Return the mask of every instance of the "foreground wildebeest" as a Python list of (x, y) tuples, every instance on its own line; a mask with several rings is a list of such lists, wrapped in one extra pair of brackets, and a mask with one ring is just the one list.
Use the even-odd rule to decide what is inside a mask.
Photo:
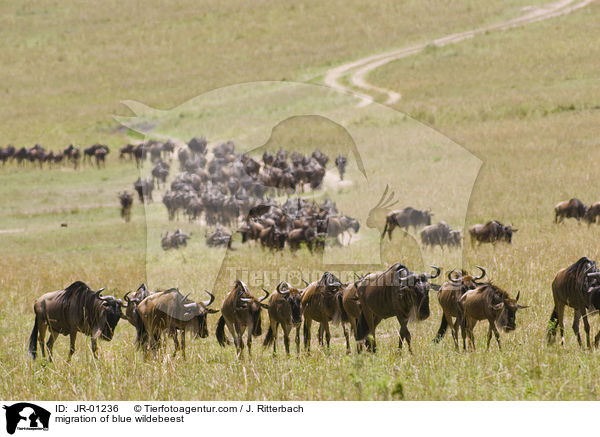
[(231, 335), (233, 336), (238, 356), (241, 357), (242, 352), (244, 345), (242, 336), (247, 329), (247, 338), (248, 356), (251, 352), (252, 336), (259, 336), (262, 334), (261, 317), (261, 312), (262, 308), (268, 308), (267, 304), (261, 303), (270, 295), (265, 290), (265, 295), (259, 299), (253, 296), (249, 291), (245, 283), (239, 280), (236, 280), (232, 289), (226, 296), (222, 305), (221, 310), (222, 314), (218, 322), (216, 332), (216, 337), (221, 347), (230, 342), (226, 337), (224, 329), (226, 325)]
[(214, 300), (214, 295), (207, 291), (210, 298), (206, 301), (198, 303), (189, 300), (181, 294), (178, 290), (173, 288), (168, 290), (151, 294), (138, 304), (136, 310), (138, 321), (136, 325), (145, 331), (145, 333), (138, 332), (138, 338), (148, 338), (149, 349), (157, 349), (162, 332), (168, 331), (175, 343), (174, 357), (180, 348), (177, 331), (181, 331), (181, 348), (184, 360), (186, 358), (185, 345), (185, 338), (186, 330), (190, 330), (197, 336), (205, 339), (208, 335), (207, 322), (207, 314), (219, 312), (208, 307)]
[(372, 273), (361, 277), (357, 275), (357, 280), (353, 282), (350, 282), (344, 286), (341, 292), (341, 296), (338, 296), (338, 301), (341, 297), (342, 321), (347, 353), (351, 353), (349, 334), (346, 329), (345, 323), (350, 323), (350, 329), (355, 338), (358, 354), (362, 351), (364, 340), (358, 340), (358, 331), (357, 327), (362, 315), (362, 311), (357, 289), (357, 284), (361, 281), (377, 275), (377, 273)]
[(587, 209), (586, 205), (580, 200), (576, 198), (569, 199), (571, 200), (559, 202), (554, 208), (555, 212), (555, 223), (560, 223), (566, 218), (576, 218), (578, 222), (579, 220), (585, 216)]
[(300, 349), (300, 326), (302, 318), (301, 309), (301, 291), (292, 287), (286, 282), (281, 282), (276, 288), (276, 292), (271, 295), (268, 311), (270, 324), (263, 343), (265, 347), (273, 344), (273, 352), (276, 353), (277, 331), (280, 324), (282, 327), (286, 352), (289, 356), (289, 345), (290, 341), (289, 336), (292, 327), (296, 327), (296, 349), (298, 354)]
[(131, 217), (131, 210), (133, 202), (133, 196), (129, 192), (125, 191), (119, 194), (119, 198), (121, 206), (121, 217), (127, 222), (129, 222)]
[(134, 292), (129, 291), (122, 297), (126, 304), (125, 314), (124, 316), (130, 324), (132, 324), (136, 329), (137, 334), (136, 341), (136, 346), (141, 346), (142, 344), (146, 344), (147, 339), (146, 334), (141, 321), (137, 315), (137, 307), (145, 298), (154, 293), (147, 288), (146, 284), (142, 283)]
[(474, 351), (475, 347), (473, 329), (478, 321), (487, 319), (489, 323), (487, 342), (487, 348), (489, 348), (492, 335), (494, 333), (500, 350), (501, 348), (499, 334), (497, 324), (507, 332), (512, 331), (516, 329), (516, 314), (517, 310), (527, 307), (518, 303), (520, 294), (519, 292), (514, 300), (503, 290), (499, 287), (490, 283), (486, 283), (464, 293), (459, 300), (460, 309), (464, 317), (463, 344), (465, 341), (465, 337), (469, 336), (469, 341)]
[(323, 334), (325, 334), (325, 339), (329, 348), (331, 336), (329, 328), (329, 322), (336, 324), (341, 321), (341, 309), (338, 297), (342, 284), (336, 276), (329, 272), (325, 272), (319, 280), (307, 285), (302, 294), (302, 299), (301, 303), (304, 320), (304, 326), (303, 330), (305, 350), (310, 350), (311, 330), (311, 326), (313, 320), (319, 323), (319, 344), (323, 346)]
[(443, 221), (433, 225), (426, 226), (420, 233), (422, 243), (425, 247), (438, 245), (443, 249), (444, 245), (451, 247), (460, 247), (461, 235), (460, 231), (452, 230), (446, 222)]
[(509, 225), (504, 225), (496, 220), (485, 223), (487, 224), (477, 224), (470, 227), (469, 231), (471, 238), (471, 245), (476, 241), (480, 243), (495, 243), (498, 241), (504, 241), (510, 244), (512, 241), (512, 237), (513, 233), (518, 231), (518, 230)]
[(410, 319), (425, 320), (430, 316), (429, 301), (429, 292), (431, 285), (428, 280), (438, 277), (440, 273), (440, 268), (432, 266), (436, 273), (430, 275), (425, 273), (419, 274), (411, 272), (402, 264), (396, 263), (383, 273), (369, 275), (357, 283), (357, 291), (362, 310), (361, 320), (358, 327), (358, 340), (367, 340), (367, 346), (371, 351), (376, 352), (375, 330), (381, 320), (395, 316), (400, 324), (400, 331), (399, 348), (405, 340), (411, 352), (410, 342), (411, 336), (407, 326)]
[(102, 289), (94, 291), (87, 285), (80, 281), (76, 281), (65, 289), (47, 293), (38, 298), (34, 304), (35, 320), (29, 343), (29, 353), (34, 360), (36, 357), (38, 340), (44, 358), (45, 354), (44, 340), (47, 327), (50, 334), (47, 346), (49, 357), (52, 358), (52, 350), (55, 339), (60, 334), (70, 336), (70, 342), (69, 361), (75, 350), (76, 333), (80, 332), (91, 337), (91, 344), (94, 357), (97, 358), (97, 339), (111, 340), (118, 322), (122, 316), (122, 301), (111, 296), (101, 296)]
[(596, 285), (597, 279), (600, 275), (595, 262), (586, 257), (582, 257), (572, 265), (566, 268), (561, 269), (557, 274), (552, 284), (552, 291), (554, 302), (554, 308), (550, 319), (548, 333), (548, 344), (555, 340), (557, 325), (560, 327), (561, 337), (561, 344), (564, 344), (564, 310), (566, 305), (574, 309), (573, 331), (575, 332), (579, 345), (582, 345), (579, 329), (579, 321), (582, 316), (586, 334), (587, 346), (590, 347), (590, 327), (587, 317), (590, 307), (590, 295), (588, 292), (592, 286)]
[[(589, 302), (589, 307), (590, 312), (592, 311), (596, 312), (600, 312), (600, 284), (595, 283), (594, 285), (590, 287), (587, 291)], [(597, 348), (599, 344), (600, 340), (600, 330), (595, 337), (594, 342), (594, 347)]]
[(397, 227), (407, 230), (411, 226), (416, 228), (422, 225), (431, 225), (431, 218), (433, 214), (428, 210), (418, 210), (411, 207), (408, 207), (402, 210), (395, 210), (387, 213), (385, 226), (381, 236), (383, 239), (387, 231), (389, 240), (391, 240), (392, 231)]
[[(463, 320), (463, 315), (459, 304), (459, 300), (466, 291), (477, 288), (481, 284), (477, 282), (485, 276), (486, 272), (484, 268), (480, 266), (476, 266), (482, 273), (478, 276), (473, 276), (462, 270), (453, 276), (455, 270), (448, 272), (448, 281), (442, 285), (438, 294), (438, 299), (443, 312), (440, 327), (434, 341), (437, 342), (441, 341), (449, 324), (452, 328), (452, 335), (455, 346), (458, 350), (458, 328), (460, 325), (464, 331)], [(464, 342), (462, 347), (466, 349)]]

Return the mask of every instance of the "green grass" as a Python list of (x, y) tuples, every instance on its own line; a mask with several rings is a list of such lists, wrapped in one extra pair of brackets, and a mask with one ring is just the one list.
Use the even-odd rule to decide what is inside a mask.
[[(325, 352), (314, 343), (311, 353), (274, 356), (255, 339), (252, 359), (236, 360), (234, 348), (221, 349), (213, 337), (217, 316), (209, 318), (210, 338), (188, 341), (188, 361), (165, 354), (148, 360), (133, 348), (134, 329), (123, 321), (111, 343), (100, 342), (100, 360), (93, 361), (87, 338), (79, 337), (75, 357), (67, 364), (68, 340), (62, 336), (55, 346), (55, 363), (28, 360), (25, 347), (33, 322), (32, 302), (40, 295), (80, 279), (121, 296), (147, 278), (151, 288), (177, 285), (197, 299), (212, 285), (224, 253), (204, 246), (204, 228), (196, 224), (168, 223), (158, 194), (146, 215), (136, 200), (130, 224), (119, 218), (117, 192), (131, 187), (138, 174), (133, 164), (119, 163), (114, 150), (105, 169), (39, 171), (34, 169), (0, 168), (0, 221), (0, 237), (0, 303), (0, 397), (4, 399), (107, 399), (456, 400), (586, 400), (599, 398), (598, 353), (578, 349), (567, 320), (566, 347), (546, 346), (545, 331), (552, 307), (550, 285), (556, 272), (584, 255), (599, 259), (600, 226), (552, 223), (554, 204), (575, 195), (588, 203), (599, 199), (594, 180), (598, 151), (598, 44), (594, 29), (600, 6), (593, 4), (571, 15), (505, 32), (492, 33), (384, 66), (368, 77), (374, 83), (403, 93), (395, 108), (438, 130), (374, 107), (363, 113), (344, 102), (338, 114), (370, 148), (360, 151), (368, 169), (399, 182), (418, 176), (426, 180), (401, 200), (401, 206), (416, 199), (456, 227), (465, 209), (456, 193), (437, 193), (436, 186), (450, 186), (475, 174), (459, 144), (484, 161), (468, 205), (468, 224), (495, 218), (518, 226), (513, 245), (465, 247), (463, 266), (484, 265), (494, 281), (531, 307), (517, 314), (517, 331), (502, 335), (503, 350), (485, 350), (486, 323), (476, 327), (477, 352), (456, 354), (448, 336), (439, 346), (431, 343), (441, 316), (435, 293), (431, 293), (431, 318), (411, 327), (414, 354), (397, 350), (397, 321), (387, 320), (378, 328), (378, 354), (346, 355), (340, 327), (333, 327), (333, 348)], [(131, 3), (36, 3), (4, 2), (0, 8), (0, 85), (3, 141), (25, 146), (37, 142), (53, 147), (102, 141), (118, 147), (128, 140), (111, 117), (117, 113), (129, 115), (118, 102), (129, 98), (163, 109), (174, 108), (211, 89), (240, 82), (321, 77), (329, 66), (517, 15), (525, 2), (380, 2), (368, 9), (360, 3), (310, 2), (197, 3), (183, 1), (169, 8)], [(289, 120), (265, 138), (249, 128), (270, 118), (268, 94), (256, 93), (241, 107), (226, 105), (223, 112), (202, 117), (202, 97), (166, 114), (158, 130), (182, 138), (206, 132), (198, 126), (224, 131), (243, 147), (253, 145), (311, 147), (320, 141), (345, 141), (344, 134), (320, 119)], [(354, 165), (348, 170), (355, 192), (328, 188), (344, 212), (361, 218), (361, 239), (348, 249), (333, 248), (330, 254), (356, 260), (373, 257), (378, 234), (364, 225), (366, 211), (378, 201), (384, 186), (365, 187)], [(301, 271), (304, 276), (322, 265), (306, 251), (276, 255), (236, 241), (237, 250), (227, 256), (227, 263), (256, 271)], [(398, 235), (383, 247), (386, 262), (401, 260), (417, 270), (430, 260), (448, 269), (457, 266), (458, 252), (420, 251), (415, 240)], [(160, 232), (178, 227), (194, 233), (187, 248), (163, 253), (158, 246)], [(414, 155), (408, 169), (386, 158), (399, 143)], [(330, 103), (309, 95), (293, 109), (324, 108)], [(214, 289), (218, 307), (229, 287), (224, 282)], [(437, 174), (422, 174), (433, 163), (441, 165)], [(593, 332), (599, 328), (596, 316), (592, 318)], [(302, 141), (310, 131), (310, 145)], [(260, 280), (250, 286), (258, 292)]]

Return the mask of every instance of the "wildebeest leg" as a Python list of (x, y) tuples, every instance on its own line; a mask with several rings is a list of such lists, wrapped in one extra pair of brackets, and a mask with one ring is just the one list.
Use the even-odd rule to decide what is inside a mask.
[(600, 342), (600, 330), (596, 336), (595, 335), (594, 344), (594, 348), (598, 348), (598, 346)]
[[(46, 348), (44, 344), (46, 328), (46, 325), (44, 321), (40, 320), (38, 323), (38, 341), (40, 349), (41, 349), (42, 357), (45, 357), (45, 350)], [(49, 352), (49, 358), (51, 358), (50, 353), (50, 349)], [(52, 336), (51, 332), (49, 336)]]
[(579, 346), (582, 347), (582, 343), (580, 334), (579, 329), (579, 321), (581, 316), (579, 310), (575, 310), (574, 312), (574, 316), (572, 328), (574, 332), (576, 335)]
[(584, 327), (586, 334), (586, 338), (587, 348), (591, 350), (590, 335), (590, 327), (588, 319), (586, 310), (584, 309), (582, 313), (582, 316)]
[(312, 321), (313, 320), (305, 316), (304, 325), (303, 335), (304, 339), (304, 346), (306, 351), (310, 351), (311, 329)]
[(186, 356), (185, 341), (185, 330), (182, 330), (181, 335), (181, 345), (183, 357), (184, 360), (186, 360)]
[(251, 358), (251, 352), (252, 340), (253, 330), (253, 326), (251, 323), (248, 327), (247, 336), (247, 343), (248, 353), (248, 357)]
[(345, 323), (342, 323), (342, 326), (344, 335), (346, 342), (346, 348), (347, 354), (350, 354), (351, 352), (350, 341), (347, 327), (346, 327)]
[(455, 348), (458, 352), (459, 349), (458, 338), (458, 331), (461, 324), (461, 318), (457, 317), (453, 324), (452, 323), (452, 318), (448, 315), (449, 323), (450, 324), (452, 324), (452, 335), (454, 341), (455, 347)]
[(323, 336), (324, 332), (323, 323), (321, 323), (319, 324), (318, 337), (318, 342), (321, 347), (323, 347)]
[(561, 336), (561, 340), (560, 341), (561, 345), (564, 345), (565, 341), (564, 336), (564, 311), (565, 307), (564, 304), (560, 303), (555, 306), (557, 318)]
[[(94, 359), (98, 359), (97, 350), (97, 338), (91, 337), (91, 346), (93, 354)], [(74, 343), (73, 345), (73, 350), (74, 348)]]
[(326, 339), (327, 347), (329, 350), (330, 344), (331, 336), (328, 322), (324, 322), (325, 339)]
[[(278, 332), (279, 323), (274, 321), (271, 325), (272, 332), (273, 338), (273, 354), (276, 354), (277, 332)], [(284, 345), (286, 342), (286, 335), (285, 326), (283, 327), (284, 337)], [(288, 342), (286, 347), (286, 351), (287, 351), (289, 355), (289, 339), (288, 337)]]
[[(70, 361), (73, 354), (74, 354), (75, 350), (75, 345), (77, 333), (77, 331), (72, 331), (70, 334), (70, 348), (68, 357), (68, 361)], [(50, 350), (49, 353), (51, 353)]]
[(299, 324), (296, 328), (296, 339), (295, 337), (297, 353), (298, 355), (300, 352), (300, 327)]
[(177, 352), (180, 348), (180, 345), (178, 339), (178, 333), (176, 329), (172, 329), (171, 331), (170, 329), (169, 336), (173, 338), (175, 348), (173, 353), (173, 357), (175, 357), (177, 353)]
[[(499, 350), (501, 350), (500, 336), (496, 324), (494, 320), (489, 320), (490, 326), (490, 328), (493, 332), (496, 338), (498, 345)], [(490, 340), (488, 337), (488, 349)]]
[(402, 346), (402, 342), (406, 341), (410, 353), (412, 353), (411, 344), (411, 337), (410, 333), (408, 329), (408, 320), (405, 318), (398, 316), (397, 315), (397, 319), (400, 324), (400, 334), (399, 347), (401, 350)]
[(439, 329), (433, 341), (436, 343), (440, 342), (445, 334), (448, 325), (448, 321), (445, 315), (443, 313)]
[(464, 323), (465, 328), (463, 332), (463, 343), (464, 341), (465, 335), (468, 336), (470, 345), (471, 345), (473, 351), (475, 351), (476, 350), (474, 340), (474, 336), (473, 331), (475, 323), (473, 322), (469, 319), (466, 319)]
[(548, 323), (547, 342), (549, 344), (553, 343), (555, 339), (556, 335), (556, 331), (558, 323), (558, 318), (557, 314), (556, 307), (554, 307), (550, 319)]
[(290, 342), (289, 336), (291, 329), (291, 325), (287, 324), (283, 324), (282, 327), (284, 338), (284, 344), (287, 356), (288, 355), (290, 354), (289, 348)]
[(48, 353), (48, 359), (53, 360), (52, 350), (53, 348), (54, 343), (59, 334), (58, 332), (53, 330), (50, 327), (49, 332), (49, 338), (47, 343)]

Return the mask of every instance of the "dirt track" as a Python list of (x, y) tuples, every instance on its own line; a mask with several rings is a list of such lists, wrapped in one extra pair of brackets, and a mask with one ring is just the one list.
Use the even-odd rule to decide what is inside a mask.
[[(353, 93), (362, 100), (358, 106), (365, 106), (375, 101), (375, 95), (386, 95), (385, 104), (392, 104), (401, 98), (401, 94), (395, 91), (375, 86), (367, 82), (367, 75), (374, 70), (390, 62), (417, 54), (423, 51), (426, 47), (431, 45), (440, 47), (465, 40), (486, 32), (506, 30), (568, 14), (589, 4), (594, 0), (561, 0), (538, 7), (524, 7), (525, 15), (502, 22), (450, 35), (399, 50), (366, 57), (328, 70), (324, 79), (325, 84), (340, 91)], [(343, 85), (338, 81), (343, 77), (348, 77), (352, 85), (359, 91)]]

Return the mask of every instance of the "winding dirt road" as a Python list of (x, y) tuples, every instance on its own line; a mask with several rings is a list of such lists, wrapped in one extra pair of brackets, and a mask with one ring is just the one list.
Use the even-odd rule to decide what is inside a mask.
[[(568, 14), (589, 4), (594, 0), (560, 0), (555, 2), (543, 5), (524, 8), (525, 14), (517, 18), (467, 31), (453, 34), (406, 48), (363, 58), (328, 70), (324, 80), (325, 84), (340, 91), (352, 93), (362, 99), (358, 106), (365, 106), (375, 101), (375, 96), (382, 95), (386, 97), (384, 103), (392, 104), (402, 97), (398, 92), (373, 85), (367, 81), (367, 75), (374, 70), (390, 62), (420, 53), (428, 46), (434, 45), (440, 47), (472, 38), (485, 32), (506, 30)], [(349, 77), (350, 82), (355, 89), (342, 85), (339, 80), (344, 77)]]

